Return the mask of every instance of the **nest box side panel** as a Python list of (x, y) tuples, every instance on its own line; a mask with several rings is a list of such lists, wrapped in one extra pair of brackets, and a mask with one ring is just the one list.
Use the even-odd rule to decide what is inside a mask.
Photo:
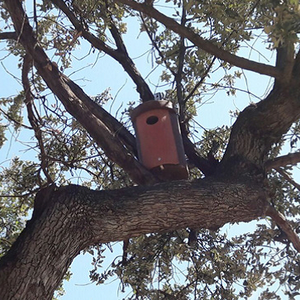
[(177, 151), (175, 139), (170, 116), (170, 111), (166, 109), (152, 109), (154, 110), (147, 111), (139, 115), (136, 119), (135, 126), (138, 137), (141, 159), (142, 162), (147, 168), (151, 169), (158, 166), (166, 164), (179, 164), (179, 159)]

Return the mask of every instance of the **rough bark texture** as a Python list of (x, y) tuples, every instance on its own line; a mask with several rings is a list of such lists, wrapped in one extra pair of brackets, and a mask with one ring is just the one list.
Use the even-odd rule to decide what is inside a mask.
[(163, 24), (169, 29), (190, 40), (193, 44), (197, 46), (201, 49), (213, 55), (238, 67), (256, 72), (262, 74), (269, 75), (276, 78), (282, 75), (281, 71), (273, 66), (260, 63), (234, 55), (227, 51), (204, 39), (199, 35), (189, 28), (181, 25), (171, 18), (163, 14), (150, 5), (145, 2), (141, 3), (131, 0), (115, 0), (126, 5), (127, 5), (135, 10), (142, 12), (158, 21)]
[(288, 86), (276, 86), (264, 101), (259, 102), (257, 105), (251, 105), (242, 112), (234, 125), (231, 134), (230, 141), (223, 159), (227, 165), (229, 160), (237, 160), (242, 157), (254, 165), (263, 167), (267, 155), (272, 145), (278, 142), (284, 133), (286, 133), (292, 124), (300, 118), (300, 101), (299, 81), (296, 80)]
[(240, 183), (219, 182), (207, 180), (202, 180), (193, 182), (181, 181), (174, 183), (157, 184), (151, 187), (135, 187), (123, 190), (105, 191), (92, 191), (86, 188), (78, 186), (70, 186), (56, 189), (52, 186), (40, 192), (36, 197), (34, 214), (10, 251), (0, 262), (0, 286), (5, 288), (0, 288), (0, 300), (17, 299), (51, 299), (53, 293), (73, 259), (82, 249), (95, 243), (104, 243), (112, 241), (118, 241), (150, 232), (164, 232), (188, 227), (195, 228), (217, 228), (229, 222), (249, 221), (253, 219), (264, 215), (268, 205), (264, 192), (256, 186)]
[(50, 61), (46, 54), (38, 44), (32, 29), (21, 5), (20, 1), (8, 1), (6, 4), (11, 11), (11, 15), (18, 35), (18, 39), (33, 60), (36, 68), (50, 89), (60, 100), (70, 114), (76, 118), (95, 140), (104, 151), (109, 158), (123, 168), (136, 183), (143, 184), (157, 182), (157, 179), (140, 164), (135, 158), (132, 153), (126, 150), (134, 147), (132, 137), (129, 132), (121, 135), (124, 137), (121, 141), (118, 137), (125, 129), (120, 123), (91, 100), (83, 91), (80, 87), (60, 72), (56, 64)]
[[(250, 106), (241, 113), (233, 127), (228, 147), (221, 163), (213, 168), (205, 162), (198, 159), (193, 145), (188, 144), (189, 156), (199, 160), (199, 168), (203, 168), (210, 177), (204, 180), (157, 183), (158, 179), (142, 166), (135, 157), (135, 138), (115, 119), (96, 104), (91, 101), (81, 88), (61, 73), (56, 65), (52, 63), (37, 41), (19, 0), (4, 0), (14, 24), (16, 33), (1, 34), (2, 38), (16, 38), (31, 57), (39, 74), (71, 115), (75, 117), (104, 151), (109, 158), (123, 168), (134, 182), (144, 186), (112, 191), (94, 191), (78, 186), (56, 188), (52, 187), (42, 191), (36, 197), (33, 217), (7, 255), (0, 260), (0, 300), (21, 300), (51, 299), (53, 292), (62, 279), (65, 272), (75, 256), (83, 249), (89, 245), (121, 240), (149, 232), (163, 232), (184, 228), (217, 228), (229, 222), (249, 221), (265, 215), (267, 210), (269, 214), (276, 216), (275, 212), (269, 209), (268, 194), (265, 183), (265, 160), (270, 149), (300, 116), (299, 54), (295, 59), (292, 77), (288, 83), (280, 79), (282, 72), (280, 68), (264, 65), (240, 58), (217, 47), (171, 19), (144, 5), (128, 0), (119, 1), (150, 15), (203, 49), (234, 65), (273, 76), (277, 79), (275, 88), (265, 100), (254, 106)], [(102, 44), (97, 45), (104, 51), (119, 61), (137, 84), (146, 101), (152, 95), (151, 91), (145, 86), (128, 57), (119, 40), (119, 49), (113, 50)], [(63, 6), (64, 2), (56, 0), (52, 1), (65, 12), (75, 27), (79, 25)], [(95, 44), (101, 42), (86, 31), (83, 36)], [(284, 219), (277, 215), (278, 220), (282, 223)], [(120, 37), (114, 32), (116, 40)]]

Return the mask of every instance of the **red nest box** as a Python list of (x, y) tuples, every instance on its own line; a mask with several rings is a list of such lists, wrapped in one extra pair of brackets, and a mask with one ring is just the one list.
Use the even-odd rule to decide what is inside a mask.
[(145, 167), (149, 169), (161, 179), (166, 180), (188, 179), (188, 174), (184, 149), (180, 129), (177, 115), (171, 102), (162, 100), (156, 101), (152, 101), (148, 101), (135, 108), (131, 113), (131, 117), (135, 130), (136, 134), (139, 160), (142, 162)]

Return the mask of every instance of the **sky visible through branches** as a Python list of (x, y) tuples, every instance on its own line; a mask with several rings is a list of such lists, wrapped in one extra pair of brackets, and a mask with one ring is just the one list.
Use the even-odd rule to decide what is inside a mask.
[[(66, 74), (77, 83), (91, 96), (96, 96), (109, 88), (112, 98), (104, 107), (119, 119), (123, 110), (129, 102), (135, 102), (134, 106), (138, 105), (139, 101), (134, 85), (120, 66), (112, 59), (93, 52), (83, 43), (74, 53), (72, 69), (66, 70)], [(232, 125), (235, 120), (232, 112), (241, 110), (251, 101), (255, 102), (266, 93), (266, 88), (271, 86), (268, 77), (245, 71), (236, 85), (238, 89), (235, 96), (228, 96), (225, 89), (216, 94), (206, 95), (203, 100), (194, 125), (200, 139), (204, 129), (214, 128), (219, 125)], [(64, 300), (77, 300), (81, 299), (94, 300), (107, 299), (105, 300), (121, 299), (125, 296), (119, 292), (118, 281), (99, 287), (89, 282), (88, 274), (91, 269), (91, 257), (87, 254), (76, 258), (71, 268), (73, 276), (69, 282), (65, 283), (66, 294), (60, 298)], [(149, 50), (149, 41), (144, 34), (140, 34), (134, 23), (128, 23), (128, 34), (124, 36), (125, 43), (139, 70), (147, 80), (153, 92), (164, 92), (164, 86), (160, 84), (159, 78), (160, 70), (156, 67)], [(5, 81), (0, 81), (1, 97), (16, 95), (22, 87), (20, 81), (20, 71), (14, 57), (6, 57), (5, 42), (0, 42), (0, 74), (8, 73), (12, 75)], [(32, 136), (23, 131), (22, 133), (14, 132), (9, 128), (11, 135), (0, 152), (1, 161), (0, 168), (6, 167), (9, 163), (9, 158), (15, 156), (32, 159), (32, 152), (27, 152), (28, 145), (33, 144)], [(242, 50), (251, 55), (252, 59), (263, 60), (263, 56), (256, 52), (251, 51), (250, 47)], [(117, 252), (121, 253), (121, 244), (117, 244), (112, 255), (108, 255), (105, 262), (109, 264)], [(74, 174), (72, 182), (80, 184), (79, 177), (83, 174)], [(229, 225), (227, 229), (230, 235), (234, 235), (235, 226)], [(294, 174), (294, 179), (300, 182), (300, 173), (297, 168)], [(98, 70), (107, 69), (105, 76), (100, 76)], [(249, 223), (243, 229), (249, 231)], [(250, 91), (259, 98), (251, 95), (246, 91)], [(265, 56), (270, 56), (270, 52), (266, 52)], [(214, 77), (208, 81), (214, 83)], [(275, 58), (270, 57), (270, 64)], [(26, 141), (25, 145), (20, 141)], [(109, 253), (107, 248), (105, 255)], [(255, 295), (251, 298), (255, 299)]]

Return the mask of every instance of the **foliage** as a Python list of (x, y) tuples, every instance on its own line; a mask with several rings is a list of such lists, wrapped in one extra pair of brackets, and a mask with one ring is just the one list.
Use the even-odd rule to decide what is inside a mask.
[[(122, 258), (116, 258), (105, 272), (100, 269), (105, 256), (102, 244), (86, 251), (96, 252), (93, 262), (94, 268), (91, 272), (91, 280), (101, 284), (113, 276), (118, 276), (123, 288), (130, 287), (132, 293), (128, 299), (247, 299), (256, 292), (260, 293), (259, 299), (279, 299), (277, 290), (282, 287), (289, 300), (299, 296), (300, 258), (280, 228), (271, 220), (261, 221), (253, 232), (236, 235), (230, 227), (214, 230), (198, 230), (196, 243), (189, 243), (189, 229), (160, 234), (153, 233), (128, 240)], [(82, 125), (66, 111), (57, 98), (53, 97), (39, 75), (32, 68), (28, 74), (31, 87), (33, 114), (37, 121), (35, 128), (25, 120), (31, 116), (25, 104), (25, 95), (22, 91), (16, 96), (1, 98), (0, 146), (4, 146), (11, 132), (31, 131), (30, 137), (26, 142), (31, 161), (15, 157), (2, 166), (0, 177), (0, 255), (4, 255), (18, 236), (32, 212), (34, 196), (38, 190), (53, 183), (57, 185), (76, 183), (99, 190), (124, 188), (133, 185), (125, 171), (109, 159)], [(64, 2), (84, 29), (94, 34), (109, 49), (117, 49), (121, 39), (126, 36), (128, 25), (134, 20), (140, 29), (140, 35), (149, 39), (150, 48), (147, 52), (155, 68), (159, 68), (161, 85), (154, 88), (165, 90), (165, 98), (172, 101), (179, 110), (179, 118), (188, 136), (194, 140), (199, 154), (208, 159), (221, 160), (228, 144), (231, 127), (227, 125), (198, 131), (197, 115), (200, 107), (208, 101), (219, 91), (226, 91), (228, 96), (234, 97), (239, 89), (235, 85), (245, 75), (231, 65), (200, 49), (184, 38), (144, 14), (136, 12), (114, 1), (76, 0)], [(174, 0), (154, 3), (157, 8), (163, 7), (179, 23), (193, 30), (200, 36), (233, 54), (250, 45), (261, 57), (288, 43), (298, 43), (300, 14), (298, 1), (287, 0), (257, 1), (239, 0), (221, 1), (217, 0), (201, 1)], [(35, 31), (39, 44), (60, 66), (60, 71), (69, 71), (76, 58), (75, 54), (84, 42), (81, 32), (72, 26), (69, 19), (49, 1), (36, 1), (37, 15), (32, 12), (30, 21)], [(298, 188), (274, 170), (267, 176), (272, 193), (272, 203), (277, 210), (288, 217), (294, 229), (299, 233), (299, 206), (300, 196)], [(300, 127), (298, 122), (270, 152), (269, 157), (276, 157), (287, 144), (296, 149)], [(16, 40), (8, 40), (4, 50), (17, 58), (18, 68), (22, 68), (25, 51)], [(113, 98), (108, 89), (91, 98), (98, 106), (113, 105)], [(13, 30), (5, 7), (0, 2), (2, 31)], [(123, 126), (132, 131), (128, 116), (128, 107), (120, 108)], [(190, 165), (190, 180), (203, 177), (202, 172)], [(292, 176), (291, 168), (285, 167), (282, 171)], [(258, 41), (264, 45), (255, 50), (254, 45)], [(40, 138), (36, 133), (36, 128), (42, 132)], [(96, 51), (94, 45), (90, 45), (91, 52)], [(106, 51), (101, 49), (99, 55)]]
[(24, 227), (25, 223), (25, 219), (31, 212), (33, 205), (33, 199), (38, 186), (38, 164), (33, 163), (30, 161), (22, 161), (18, 158), (14, 158), (11, 163), (11, 165), (3, 170), (1, 174), (1, 195), (0, 202), (1, 208), (0, 213), (1, 223), (0, 232), (1, 236), (0, 245), (0, 256), (2, 256), (11, 246), (20, 232)]

